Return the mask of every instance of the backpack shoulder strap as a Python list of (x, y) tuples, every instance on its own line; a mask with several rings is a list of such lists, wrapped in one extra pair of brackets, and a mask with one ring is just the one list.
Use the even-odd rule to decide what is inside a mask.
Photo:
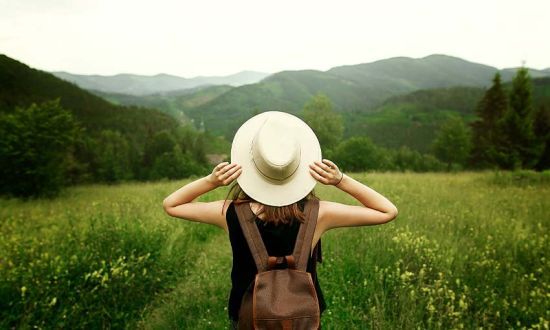
[(261, 235), (255, 223), (255, 216), (250, 207), (248, 202), (235, 204), (235, 208), (239, 222), (259, 273), (267, 270), (268, 264), (268, 253), (262, 240)]
[(311, 250), (311, 245), (316, 226), (319, 207), (319, 200), (315, 199), (307, 200), (304, 210), (305, 216), (305, 222), (300, 224), (300, 226), (293, 253), (294, 258), (296, 262), (296, 269), (306, 271), (310, 252)]

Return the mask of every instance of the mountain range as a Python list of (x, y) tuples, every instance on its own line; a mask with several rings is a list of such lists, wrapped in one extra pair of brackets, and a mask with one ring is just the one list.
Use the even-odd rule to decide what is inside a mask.
[(192, 78), (186, 78), (178, 76), (166, 74), (159, 74), (150, 76), (130, 74), (104, 75), (88, 75), (74, 74), (62, 71), (52, 71), (51, 73), (64, 80), (72, 82), (84, 89), (95, 90), (102, 92), (135, 95), (143, 95), (195, 88), (200, 86), (221, 85), (239, 86), (257, 82), (270, 74), (252, 71), (242, 71), (238, 73), (226, 76), (211, 76), (213, 77), (200, 76)]
[[(229, 139), (233, 136), (240, 124), (254, 113), (270, 110), (277, 110), (298, 114), (310, 98), (320, 92), (325, 94), (332, 100), (335, 111), (346, 113), (359, 113), (370, 112), (391, 97), (405, 94), (424, 89), (444, 88), (460, 86), (469, 87), (488, 88), (496, 72), (500, 72), (504, 81), (510, 81), (514, 75), (515, 69), (506, 69), (500, 70), (494, 67), (471, 62), (455, 57), (436, 54), (417, 59), (405, 57), (397, 57), (364, 64), (341, 66), (325, 71), (308, 70), (292, 71), (285, 71), (273, 74), (256, 83), (234, 88), (198, 106), (185, 110), (186, 115), (196, 122), (205, 122), (205, 128), (217, 134), (222, 134)], [(530, 74), (532, 78), (550, 76), (550, 72), (530, 69)]]

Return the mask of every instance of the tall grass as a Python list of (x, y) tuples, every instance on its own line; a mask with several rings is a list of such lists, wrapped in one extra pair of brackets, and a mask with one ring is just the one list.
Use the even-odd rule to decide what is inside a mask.
[[(40, 200), (25, 203), (14, 199), (0, 201), (1, 236), (0, 247), (0, 328), (18, 327), (117, 328), (128, 326), (140, 313), (157, 293), (171, 290), (177, 282), (182, 280), (192, 271), (197, 249), (213, 237), (214, 228), (169, 217), (162, 210), (162, 199), (185, 182), (130, 184), (115, 186), (94, 185), (72, 188), (62, 197), (54, 201)], [(210, 197), (222, 197), (213, 193)]]
[[(550, 272), (548, 239), (550, 192), (548, 181), (532, 173), (519, 184), (514, 173), (467, 172), (463, 173), (363, 173), (350, 175), (388, 197), (399, 208), (399, 215), (393, 222), (379, 226), (333, 229), (322, 237), (324, 260), (318, 267), (319, 278), (328, 306), (322, 317), (323, 329), (349, 329), (548, 328), (550, 317)], [(189, 181), (131, 184), (112, 186), (93, 185), (70, 188), (65, 195), (54, 201), (40, 200), (36, 201), (0, 200), (0, 328), (63, 327), (69, 328), (222, 329), (228, 326), (226, 305), (230, 286), (231, 251), (227, 235), (215, 227), (172, 218), (164, 214), (161, 206), (163, 198)], [(335, 188), (318, 184), (315, 191), (320, 198), (358, 205), (358, 201)], [(225, 187), (202, 196), (202, 201), (223, 199), (227, 191)]]

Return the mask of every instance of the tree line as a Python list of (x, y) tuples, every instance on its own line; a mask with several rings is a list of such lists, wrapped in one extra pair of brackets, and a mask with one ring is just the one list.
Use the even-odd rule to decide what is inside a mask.
[(155, 132), (149, 131), (145, 144), (133, 140), (132, 136), (113, 129), (101, 129), (89, 132), (72, 113), (61, 106), (59, 98), (38, 103), (33, 103), (27, 107), (16, 107), (13, 111), (0, 114), (0, 195), (26, 198), (36, 196), (53, 197), (58, 195), (65, 186), (92, 182), (113, 183), (132, 180), (180, 179), (195, 174), (205, 174), (210, 172), (205, 153), (205, 143), (211, 138), (208, 134), (198, 131), (191, 126), (180, 125)]

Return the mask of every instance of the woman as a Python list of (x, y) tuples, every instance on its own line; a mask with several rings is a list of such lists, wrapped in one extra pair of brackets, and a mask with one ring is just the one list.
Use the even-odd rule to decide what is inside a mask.
[[(284, 256), (292, 253), (300, 223), (305, 221), (304, 211), (305, 205), (310, 199), (318, 199), (312, 190), (317, 182), (327, 185), (333, 185), (357, 199), (364, 206), (354, 206), (335, 202), (319, 200), (316, 226), (313, 236), (307, 268), (314, 281), (321, 312), (326, 308), (317, 278), (315, 266), (320, 259), (320, 238), (327, 231), (335, 228), (384, 224), (394, 219), (398, 213), (396, 206), (386, 198), (371, 188), (342, 173), (336, 164), (327, 159), (322, 159), (319, 143), (311, 128), (299, 118), (283, 112), (269, 111), (252, 117), (240, 127), (234, 137), (231, 153), (232, 163), (224, 162), (217, 165), (209, 175), (188, 184), (168, 196), (163, 203), (165, 211), (171, 216), (218, 226), (228, 233), (233, 253), (232, 286), (229, 302), (228, 311), (232, 326), (236, 328), (241, 300), (248, 286), (254, 279), (257, 269), (238, 221), (234, 205), (248, 202), (269, 256)], [(221, 186), (226, 186), (236, 180), (237, 182), (228, 193), (233, 192), (230, 204), (223, 200), (208, 202), (192, 202), (199, 196)]]

